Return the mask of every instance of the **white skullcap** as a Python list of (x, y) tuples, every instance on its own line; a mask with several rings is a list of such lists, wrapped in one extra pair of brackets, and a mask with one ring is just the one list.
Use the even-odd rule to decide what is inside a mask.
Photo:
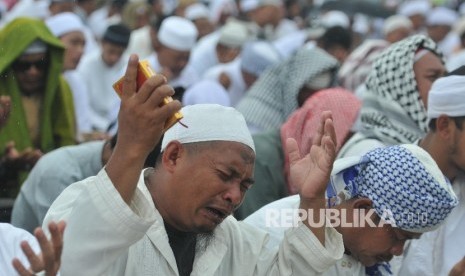
[(452, 75), (450, 76), (440, 78), (434, 82), (429, 92), (427, 113), (429, 119), (433, 119), (437, 118), (441, 115), (446, 115), (450, 117), (458, 117), (465, 116), (465, 76)]
[(242, 114), (234, 108), (213, 104), (197, 104), (184, 107), (180, 110), (183, 115), (182, 123), (188, 127), (185, 127), (178, 123), (165, 132), (162, 144), (161, 153), (171, 141), (178, 141), (183, 144), (196, 142), (219, 141), (228, 141), (241, 143), (249, 147), (255, 152), (254, 142), (248, 128), (245, 120)]
[(50, 17), (45, 20), (46, 25), (50, 30), (56, 37), (60, 37), (68, 33), (75, 31), (79, 31), (84, 33), (85, 27), (80, 18), (75, 14), (71, 12), (63, 12)]
[(426, 15), (429, 11), (431, 8), (431, 4), (426, 0), (415, 0), (411, 1), (406, 1), (404, 2), (400, 5), (397, 13), (408, 17), (415, 15), (422, 15), (426, 16)]
[(180, 51), (189, 51), (195, 46), (198, 34), (198, 32), (194, 24), (190, 21), (184, 18), (176, 16), (172, 16), (163, 20), (158, 33), (158, 39), (160, 43), (169, 48)]
[(228, 93), (221, 84), (215, 81), (211, 80), (203, 80), (193, 85), (186, 90), (182, 98), (182, 102), (184, 106), (198, 104), (218, 104), (224, 106), (231, 106), (230, 98)]
[(400, 28), (404, 28), (412, 30), (413, 29), (413, 25), (409, 18), (405, 16), (401, 15), (395, 15), (388, 17), (385, 21), (383, 27), (383, 34), (386, 35)]
[(35, 41), (30, 44), (22, 54), (23, 55), (36, 54), (41, 53), (45, 53), (47, 50), (47, 44), (41, 40), (37, 39)]
[(443, 7), (437, 7), (430, 11), (430, 12), (427, 17), (426, 21), (426, 25), (428, 26), (441, 25), (453, 26), (458, 19), (457, 13), (454, 11), (450, 9)]
[(258, 76), (269, 67), (277, 63), (281, 60), (281, 57), (276, 49), (269, 42), (263, 41), (257, 41), (248, 43), (243, 47), (241, 54), (241, 69), (248, 73)]
[(259, 0), (241, 0), (240, 3), (240, 7), (243, 12), (246, 13), (255, 9), (259, 7)]
[(248, 37), (248, 30), (245, 24), (239, 22), (235, 20), (230, 20), (220, 29), (220, 35), (218, 43), (225, 46), (232, 48), (237, 48), (241, 47), (247, 41)]
[(193, 21), (201, 18), (205, 18), (209, 19), (210, 13), (209, 9), (203, 4), (199, 3), (195, 3), (188, 6), (185, 11), (185, 17), (190, 20)]
[(321, 21), (321, 23), (323, 27), (328, 28), (339, 26), (345, 28), (349, 28), (350, 26), (350, 21), (348, 17), (344, 12), (334, 10), (332, 11), (327, 12), (322, 16)]

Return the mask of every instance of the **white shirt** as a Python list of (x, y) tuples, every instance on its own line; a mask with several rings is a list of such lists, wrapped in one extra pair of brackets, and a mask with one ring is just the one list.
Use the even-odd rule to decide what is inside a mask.
[(84, 133), (89, 133), (92, 129), (90, 118), (90, 110), (88, 94), (87, 87), (84, 81), (81, 76), (75, 69), (71, 71), (64, 71), (64, 77), (70, 86), (73, 96), (74, 106), (78, 132), (78, 136)]
[[(64, 219), (67, 223), (62, 259), (61, 271), (63, 275), (74, 275), (78, 270), (80, 275), (139, 275), (178, 275), (176, 261), (169, 243), (163, 220), (152, 200), (150, 193), (145, 185), (142, 171), (133, 199), (129, 206), (124, 202), (112, 183), (104, 169), (102, 169), (97, 176), (75, 183), (67, 188), (52, 205), (44, 221), (44, 225), (50, 221)], [(270, 250), (265, 247), (267, 236), (263, 231), (242, 222), (237, 221), (230, 215), (215, 230), (213, 239), (205, 251), (197, 252), (194, 261), (192, 275), (222, 275), (314, 275), (325, 270), (336, 262), (343, 255), (342, 236), (333, 228), (326, 228), (325, 248), (321, 244), (307, 227), (302, 224), (288, 231), (279, 250)]]
[(120, 100), (112, 86), (122, 75), (122, 71), (128, 59), (124, 54), (113, 67), (108, 67), (102, 60), (100, 51), (96, 51), (84, 57), (81, 61), (77, 70), (82, 78), (87, 87), (90, 110), (90, 121), (93, 129), (106, 132), (109, 125), (116, 121), (119, 108)]
[(192, 51), (189, 63), (197, 72), (199, 76), (203, 76), (203, 75), (207, 70), (216, 65), (220, 63), (217, 57), (216, 48), (219, 38), (219, 32), (214, 32), (201, 39)]
[(141, 58), (145, 58), (149, 56), (153, 52), (153, 48), (151, 39), (150, 34), (150, 27), (151, 26), (147, 25), (142, 27), (131, 32), (131, 34), (128, 46), (126, 53), (131, 54), (137, 54)]
[(18, 275), (12, 264), (13, 258), (18, 258), (27, 269), (30, 266), (27, 258), (23, 252), (20, 246), (22, 241), (27, 241), (36, 254), (40, 252), (40, 248), (38, 243), (34, 236), (28, 232), (22, 229), (13, 226), (7, 223), (0, 223), (0, 275), (6, 275), (4, 276), (14, 275)]
[(219, 77), (221, 73), (225, 73), (229, 78), (231, 83), (227, 90), (230, 98), (231, 106), (236, 106), (245, 94), (247, 90), (247, 88), (241, 73), (241, 62), (239, 58), (229, 63), (221, 64), (213, 67), (206, 71), (203, 78), (212, 80), (219, 81)]

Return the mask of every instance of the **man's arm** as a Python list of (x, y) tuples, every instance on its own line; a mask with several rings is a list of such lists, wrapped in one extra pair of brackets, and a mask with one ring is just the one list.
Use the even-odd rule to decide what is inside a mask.
[(112, 155), (106, 166), (106, 170), (109, 177), (117, 190), (125, 202), (129, 204), (134, 194), (140, 174), (147, 156), (152, 150), (158, 142), (163, 132), (165, 122), (176, 112), (181, 108), (181, 104), (177, 101), (173, 101), (163, 106), (163, 98), (174, 95), (174, 90), (166, 84), (166, 78), (161, 75), (156, 75), (150, 78), (136, 91), (137, 86), (136, 82), (138, 63), (138, 56), (132, 55), (129, 60), (128, 66), (124, 77), (123, 92), (121, 96), (121, 105), (118, 119), (119, 125), (118, 139), (116, 146)]
[[(301, 157), (297, 142), (293, 139), (288, 139), (287, 145), (290, 163), (290, 173), (292, 182), (299, 188), (300, 200), (300, 208), (305, 212), (311, 212), (313, 222), (320, 222), (320, 211), (325, 209), (325, 193), (334, 161), (336, 156), (336, 138), (331, 111), (324, 111), (321, 116), (321, 122), (313, 141), (313, 144), (309, 153), (305, 156)], [(325, 244), (325, 223), (320, 227), (315, 227), (307, 219), (302, 221), (314, 234), (324, 247)], [(321, 219), (325, 222), (326, 217)]]

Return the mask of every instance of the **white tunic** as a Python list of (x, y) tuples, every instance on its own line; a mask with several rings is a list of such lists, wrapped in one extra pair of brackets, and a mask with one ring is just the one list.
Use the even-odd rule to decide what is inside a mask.
[(28, 232), (22, 229), (18, 228), (6, 223), (0, 223), (0, 275), (18, 275), (12, 264), (13, 258), (18, 258), (27, 269), (29, 266), (29, 262), (27, 258), (20, 247), (20, 243), (23, 241), (27, 241), (31, 247), (36, 253), (40, 252), (39, 244), (38, 243), (34, 236), (33, 236)]
[[(66, 275), (100, 275), (139, 275), (179, 275), (174, 255), (170, 246), (162, 217), (155, 206), (145, 184), (142, 171), (135, 194), (129, 206), (124, 202), (103, 168), (98, 175), (69, 186), (52, 205), (44, 221), (44, 225), (50, 221), (63, 219), (67, 222), (62, 259), (61, 274)], [(279, 250), (269, 250), (265, 246), (268, 237), (266, 233), (245, 223), (238, 222), (230, 215), (216, 228), (213, 240), (203, 252), (196, 254), (191, 275), (222, 275), (314, 275), (322, 272), (335, 263), (343, 254), (342, 237), (335, 229), (328, 227), (326, 233), (325, 247), (323, 247), (309, 229), (303, 224), (287, 232)]]
[(87, 87), (90, 110), (90, 120), (93, 129), (106, 132), (109, 125), (116, 121), (119, 108), (120, 99), (114, 90), (112, 86), (122, 75), (123, 69), (128, 59), (124, 54), (119, 61), (112, 67), (108, 67), (102, 60), (100, 51), (96, 51), (84, 57), (81, 61), (77, 70)]
[[(64, 76), (69, 85), (73, 95), (75, 114), (77, 125), (78, 135), (91, 132), (92, 128), (90, 118), (90, 110), (88, 94), (87, 87), (84, 81), (78, 72), (75, 70), (69, 71), (69, 70), (64, 73)], [(77, 137), (79, 141), (80, 137)]]
[(221, 73), (225, 73), (229, 78), (231, 83), (227, 90), (230, 98), (231, 106), (236, 106), (245, 94), (247, 90), (247, 88), (241, 73), (241, 62), (239, 58), (231, 62), (224, 64), (220, 64), (211, 68), (205, 73), (203, 78), (212, 80), (219, 81), (219, 77)]

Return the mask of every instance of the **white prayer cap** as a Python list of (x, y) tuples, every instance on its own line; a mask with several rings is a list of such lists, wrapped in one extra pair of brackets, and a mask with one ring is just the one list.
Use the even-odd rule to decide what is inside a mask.
[(386, 35), (398, 29), (403, 28), (412, 30), (413, 29), (413, 25), (409, 18), (405, 16), (401, 15), (395, 15), (388, 17), (385, 21), (383, 27), (383, 34)]
[(224, 106), (231, 106), (230, 98), (228, 93), (221, 84), (216, 81), (210, 80), (203, 80), (193, 85), (186, 90), (182, 98), (182, 102), (184, 106), (198, 104), (218, 104)]
[(40, 53), (45, 53), (47, 50), (47, 44), (41, 40), (40, 39), (36, 39), (35, 41), (30, 44), (22, 54), (23, 55), (35, 54)]
[(344, 12), (334, 10), (332, 11), (327, 12), (322, 16), (321, 21), (321, 23), (323, 27), (328, 28), (338, 26), (340, 26), (344, 28), (349, 28), (350, 26), (350, 21), (348, 17)]
[(50, 30), (56, 37), (60, 37), (68, 33), (75, 31), (79, 31), (83, 33), (85, 32), (85, 27), (82, 21), (75, 13), (69, 12), (63, 12), (50, 17), (45, 20), (46, 25)]
[(198, 32), (194, 24), (190, 21), (184, 18), (176, 16), (171, 16), (163, 20), (158, 33), (158, 39), (160, 43), (169, 48), (180, 51), (189, 51), (195, 46), (198, 34)]
[(254, 142), (250, 133), (243, 115), (238, 111), (231, 107), (227, 107), (215, 104), (198, 104), (186, 106), (181, 109), (183, 116), (182, 123), (188, 127), (185, 127), (178, 123), (165, 132), (162, 143), (161, 150), (163, 152), (167, 145), (172, 141), (178, 141), (183, 144), (188, 143), (214, 141), (228, 141), (241, 143), (249, 147), (255, 152)]
[(232, 48), (237, 48), (241, 47), (247, 41), (248, 37), (248, 30), (245, 24), (241, 23), (236, 20), (230, 20), (220, 29), (220, 36), (218, 42), (220, 44)]
[(210, 13), (209, 9), (203, 4), (199, 3), (195, 3), (188, 6), (185, 11), (185, 17), (190, 20), (193, 21), (201, 18), (205, 18), (209, 19)]
[(259, 6), (259, 0), (241, 0), (240, 3), (240, 7), (242, 11), (242, 12), (246, 13), (255, 9)]
[(443, 7), (437, 7), (432, 10), (429, 13), (426, 20), (426, 25), (429, 26), (442, 25), (453, 26), (458, 19), (457, 13), (454, 11), (450, 9)]
[(411, 1), (406, 1), (404, 2), (400, 5), (397, 13), (408, 17), (415, 15), (422, 15), (426, 16), (426, 15), (429, 11), (431, 8), (431, 4), (426, 0), (415, 0)]
[(446, 115), (450, 117), (458, 117), (465, 116), (465, 76), (452, 75), (440, 78), (434, 82), (429, 92), (427, 113), (429, 119), (433, 119), (437, 118), (441, 115)]
[(276, 49), (269, 42), (263, 41), (257, 41), (248, 43), (243, 47), (241, 54), (241, 69), (256, 76), (258, 76), (269, 67), (277, 63), (281, 60), (281, 57)]

